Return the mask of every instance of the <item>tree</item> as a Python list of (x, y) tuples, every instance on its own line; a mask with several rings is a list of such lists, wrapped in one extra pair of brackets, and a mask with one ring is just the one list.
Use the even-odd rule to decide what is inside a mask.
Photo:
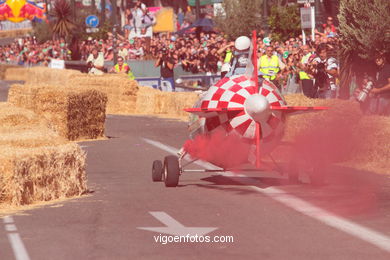
[(227, 35), (230, 40), (232, 40), (238, 37), (243, 35), (250, 36), (252, 31), (255, 30), (259, 31), (263, 29), (263, 25), (262, 16), (261, 16), (263, 0), (225, 0), (222, 5), (225, 12), (219, 12), (215, 18), (216, 25), (221, 31)]
[(53, 15), (55, 19), (55, 22), (52, 29), (54, 35), (58, 36), (59, 37), (66, 37), (70, 35), (76, 27), (72, 21), (71, 19), (72, 15), (72, 9), (68, 1), (66, 0), (56, 0), (55, 4), (54, 5)]
[(300, 21), (300, 17), (299, 10), (298, 6), (294, 4), (295, 5), (276, 5), (272, 6), (268, 22), (270, 27), (270, 30), (272, 34), (272, 39), (278, 41), (284, 41), (291, 37), (295, 37), (299, 36), (301, 32)]
[(339, 22), (340, 38), (341, 42), (340, 51), (341, 75), (341, 86), (342, 92), (346, 98), (349, 93), (350, 83), (353, 75), (359, 74), (361, 68), (367, 71), (368, 67), (367, 64), (373, 63), (375, 56), (379, 53), (383, 53), (389, 57), (390, 51), (390, 0), (340, 0), (340, 12), (338, 16)]

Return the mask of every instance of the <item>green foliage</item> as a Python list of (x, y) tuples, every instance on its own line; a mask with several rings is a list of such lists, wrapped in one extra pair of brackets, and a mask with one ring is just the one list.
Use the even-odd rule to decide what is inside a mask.
[(52, 29), (54, 34), (60, 37), (67, 37), (77, 28), (71, 20), (72, 13), (72, 9), (68, 1), (66, 0), (56, 0), (53, 11), (53, 16), (56, 20), (54, 24)]
[(217, 26), (221, 31), (227, 35), (230, 40), (232, 40), (238, 37), (243, 35), (250, 36), (252, 31), (255, 30), (260, 31), (263, 27), (263, 23), (261, 14), (263, 5), (263, 0), (225, 0), (223, 3), (223, 7), (225, 11), (225, 14), (220, 13), (215, 17), (215, 21)]
[(113, 25), (108, 21), (107, 20), (103, 26), (99, 26), (99, 31), (95, 33), (86, 34), (83, 38), (91, 36), (92, 37), (95, 39), (107, 39), (108, 37), (108, 32), (112, 32), (113, 28)]
[(351, 52), (356, 54), (363, 59), (371, 59), (379, 52), (390, 52), (390, 0), (373, 0), (369, 1), (365, 0), (341, 0), (340, 5), (340, 14), (338, 15), (339, 23), (339, 28), (341, 36), (342, 50), (347, 53)]
[[(110, 19), (107, 19), (103, 25), (99, 25), (99, 32), (93, 33), (86, 33), (86, 27), (85, 20), (88, 15), (94, 15), (101, 16), (97, 10), (91, 11), (91, 8), (83, 8), (75, 10), (75, 17), (73, 17), (73, 13), (71, 5), (70, 6), (68, 0), (56, 0), (56, 7), (50, 14), (52, 18), (50, 23), (40, 22), (42, 23), (34, 22), (33, 25), (33, 32), (37, 39), (41, 43), (53, 39), (53, 35), (60, 37), (64, 37), (68, 42), (73, 38), (81, 40), (85, 40), (89, 37), (93, 37), (95, 39), (105, 39), (108, 37), (107, 33), (112, 31), (113, 27)], [(53, 32), (54, 28), (58, 31)], [(71, 4), (74, 0), (70, 0)]]
[(301, 31), (300, 25), (300, 21), (299, 6), (295, 5), (284, 6), (276, 5), (272, 6), (268, 22), (272, 36), (273, 41), (284, 41), (291, 37), (296, 37), (300, 35)]
[(349, 93), (350, 83), (353, 75), (360, 76), (362, 67), (367, 72), (370, 68), (367, 64), (371, 64), (375, 57), (379, 53), (383, 53), (389, 57), (390, 51), (390, 0), (340, 0), (340, 12), (338, 16), (339, 22), (339, 27), (341, 43), (339, 56), (341, 65), (341, 84), (342, 92)]

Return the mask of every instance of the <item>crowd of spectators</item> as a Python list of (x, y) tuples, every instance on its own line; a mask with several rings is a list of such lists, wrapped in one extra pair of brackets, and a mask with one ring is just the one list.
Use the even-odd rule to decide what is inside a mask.
[[(193, 33), (182, 34), (166, 33), (155, 34), (151, 37), (130, 37), (124, 33), (115, 40), (113, 34), (109, 32), (106, 39), (94, 39), (90, 37), (76, 45), (80, 59), (86, 61), (91, 60), (92, 53), (96, 54), (99, 60), (108, 61), (113, 61), (115, 41), (119, 57), (125, 61), (130, 60), (158, 60), (163, 53), (172, 63), (174, 67), (181, 67), (184, 71), (192, 73), (213, 74), (219, 73), (228, 60), (228, 56), (234, 54), (234, 41), (229, 41), (221, 33), (201, 33), (197, 35)], [(337, 29), (333, 24), (332, 18), (328, 17), (327, 22), (320, 31), (316, 30), (314, 41), (307, 39), (305, 45), (302, 35), (298, 37), (292, 37), (285, 41), (278, 41), (272, 40), (272, 35), (265, 37), (262, 31), (258, 34), (258, 58), (265, 54), (271, 49), (273, 55), (278, 57), (279, 63), (279, 68), (275, 82), (284, 94), (301, 92), (310, 97), (315, 97), (313, 93), (305, 92), (305, 80), (301, 76), (302, 71), (312, 72), (318, 62), (324, 61), (329, 71), (334, 71), (330, 77), (333, 85), (337, 91), (339, 69), (337, 56), (339, 43)], [(31, 66), (38, 65), (48, 66), (51, 59), (70, 60), (75, 46), (67, 43), (62, 39), (49, 41), (39, 44), (34, 36), (16, 39), (10, 44), (0, 47), (0, 63), (7, 63)], [(319, 46), (326, 46), (327, 56), (323, 61), (318, 52)], [(316, 71), (310, 74), (310, 80), (315, 78)], [(334, 97), (338, 94), (334, 90), (330, 97)], [(305, 59), (308, 54), (310, 59)], [(333, 63), (329, 65), (329, 59)]]
[[(221, 68), (225, 60), (227, 52), (231, 51), (233, 45), (233, 41), (228, 41), (222, 34), (212, 33), (201, 33), (198, 37), (193, 33), (179, 35), (177, 34), (164, 33), (154, 35), (151, 39), (147, 37), (125, 37), (129, 35), (118, 35), (117, 43), (118, 53), (125, 60), (134, 60), (157, 59), (160, 53), (162, 52), (171, 57), (174, 61), (176, 67), (181, 66), (184, 71), (195, 73), (217, 73)], [(12, 44), (0, 47), (0, 62), (7, 63), (14, 63), (22, 65), (48, 65), (51, 59), (58, 59), (67, 60), (71, 59), (72, 49), (63, 39), (59, 40), (51, 40), (39, 45), (34, 37), (26, 37), (24, 38), (16, 39)], [(259, 51), (259, 56), (263, 55), (267, 46), (273, 46), (276, 55), (280, 58), (282, 68), (279, 79), (287, 82), (293, 75), (298, 73), (298, 66), (303, 54), (303, 44), (302, 37), (291, 38), (285, 42), (273, 41), (269, 43), (263, 39), (263, 35), (259, 35), (258, 41)], [(114, 38), (113, 34), (109, 33), (107, 39), (93, 39), (90, 37), (86, 40), (82, 41), (77, 47), (81, 60), (86, 61), (94, 48), (103, 54), (105, 61), (112, 61), (114, 57)], [(330, 49), (336, 50), (338, 45), (338, 41), (336, 29), (333, 24), (327, 24), (322, 32), (317, 31), (314, 42), (310, 42), (309, 51), (314, 53), (316, 47), (321, 43), (327, 43)], [(184, 19), (181, 23), (185, 23)]]
[[(214, 33), (201, 33), (199, 38), (194, 34), (185, 34), (181, 35), (166, 33), (154, 35), (150, 40), (144, 37), (127, 39), (124, 35), (118, 35), (117, 45), (118, 53), (124, 60), (156, 60), (161, 52), (173, 59), (175, 67), (181, 66), (184, 71), (194, 73), (199, 73), (214, 74), (219, 72), (226, 58), (227, 53), (233, 50), (234, 42), (228, 40), (220, 34)], [(12, 43), (8, 45), (0, 47), (0, 62), (31, 66), (38, 65), (48, 66), (51, 59), (55, 59), (70, 60), (72, 54), (70, 46), (63, 40), (51, 40), (39, 45), (34, 37), (24, 37), (26, 38), (17, 39)], [(267, 42), (262, 35), (258, 37), (259, 57), (264, 54), (267, 46), (273, 46), (274, 54), (279, 57), (281, 65), (281, 70), (278, 76), (281, 86), (292, 83), (298, 79), (299, 69), (299, 64), (303, 55), (304, 44), (301, 36), (296, 38), (292, 37), (288, 40), (284, 42), (276, 41)], [(97, 49), (103, 56), (105, 61), (113, 61), (114, 55), (114, 36), (110, 32), (107, 39), (97, 39), (89, 38), (81, 42), (78, 47), (81, 60), (86, 61), (93, 49)], [(320, 43), (324, 43), (328, 45), (330, 50), (334, 50), (335, 55), (339, 40), (334, 32), (327, 34), (318, 32), (315, 36), (315, 41), (304, 47), (310, 52), (315, 53), (315, 49)]]
[(20, 38), (8, 45), (0, 46), (0, 63), (8, 63), (22, 65), (38, 65), (47, 66), (51, 59), (69, 60), (71, 53), (68, 48), (67, 44), (63, 39), (59, 40), (51, 40), (41, 44), (38, 43), (35, 37), (28, 37)]

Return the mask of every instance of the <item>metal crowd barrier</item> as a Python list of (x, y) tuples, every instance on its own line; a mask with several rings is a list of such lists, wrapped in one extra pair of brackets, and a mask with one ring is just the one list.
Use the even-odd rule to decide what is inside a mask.
[(8, 31), (22, 29), (31, 29), (32, 27), (31, 21), (27, 20), (17, 23), (12, 22), (8, 21), (1, 21), (0, 24), (0, 30), (3, 31)]

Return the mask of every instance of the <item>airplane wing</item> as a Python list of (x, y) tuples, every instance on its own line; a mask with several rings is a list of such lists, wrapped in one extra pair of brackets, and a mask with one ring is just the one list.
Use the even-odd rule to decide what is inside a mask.
[(184, 111), (197, 115), (197, 116), (207, 118), (214, 117), (221, 113), (239, 112), (244, 111), (244, 108), (242, 107), (238, 107), (236, 108), (193, 108), (185, 109)]
[(294, 115), (303, 113), (320, 111), (327, 110), (330, 108), (328, 107), (324, 107), (320, 106), (316, 107), (304, 106), (271, 106), (271, 110), (284, 112), (290, 115)]

